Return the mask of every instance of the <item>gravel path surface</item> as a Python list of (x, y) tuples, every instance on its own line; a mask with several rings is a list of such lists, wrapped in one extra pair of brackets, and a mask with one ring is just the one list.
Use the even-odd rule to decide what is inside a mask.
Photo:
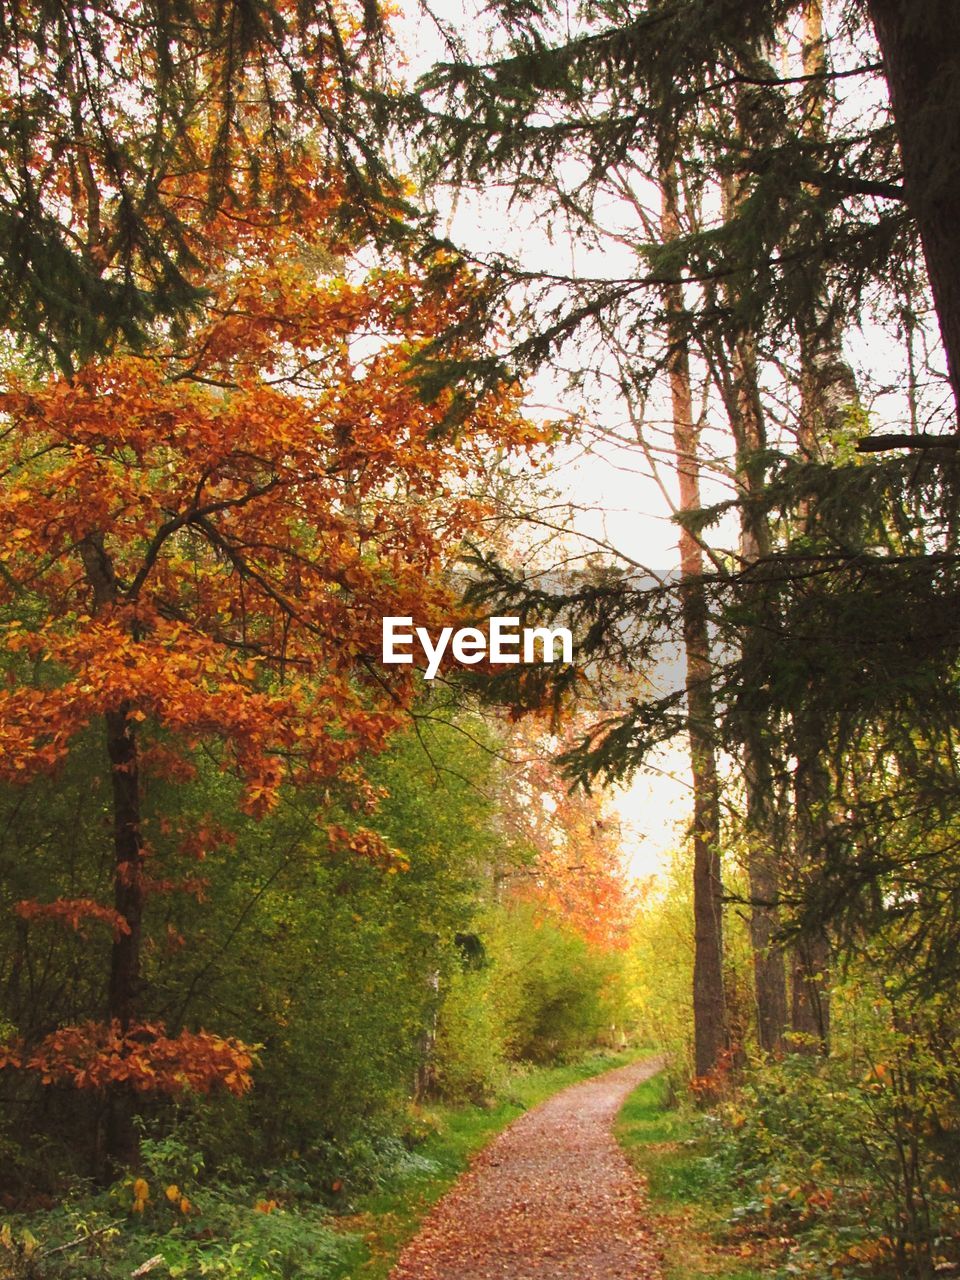
[(391, 1272), (390, 1280), (628, 1280), (661, 1280), (658, 1247), (643, 1217), (641, 1188), (612, 1136), (612, 1124), (628, 1093), (660, 1068), (656, 1060), (628, 1065), (568, 1088), (521, 1117), (477, 1157), (470, 1170), (434, 1208)]

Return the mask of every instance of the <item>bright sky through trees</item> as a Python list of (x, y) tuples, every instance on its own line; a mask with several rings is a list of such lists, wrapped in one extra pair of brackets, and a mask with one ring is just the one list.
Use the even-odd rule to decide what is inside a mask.
[[(566, 523), (573, 555), (604, 551), (656, 573), (674, 575), (678, 567), (677, 527), (671, 518), (678, 501), (667, 391), (652, 397), (643, 426), (647, 447), (639, 447), (615, 385), (615, 370), (596, 369), (598, 378), (589, 398), (564, 386), (563, 356), (531, 378), (528, 400), (534, 412), (550, 418), (583, 415), (576, 437), (554, 455), (545, 487), (551, 496), (537, 503), (537, 518), (545, 523), (543, 542), (551, 542), (555, 524)], [(496, 254), (511, 255), (523, 270), (576, 277), (625, 278), (636, 271), (636, 243), (645, 239), (634, 210), (613, 195), (597, 204), (610, 232), (591, 246), (560, 213), (551, 213), (542, 194), (526, 202), (508, 182), (479, 189), (433, 189), (429, 199), (440, 212), (442, 228), (459, 248), (481, 260)], [(677, 740), (650, 758), (650, 767), (610, 795), (620, 817), (630, 864), (640, 877), (663, 868), (690, 817), (692, 801), (686, 746)], [(904, 393), (903, 347), (884, 317), (873, 315), (868, 305), (846, 335), (847, 354), (857, 372), (864, 406), (877, 425), (904, 427), (911, 417)], [(412, 82), (435, 63), (452, 57), (441, 27), (481, 54), (490, 35), (490, 21), (480, 4), (438, 0), (424, 8), (415, 0), (405, 0), (397, 31), (408, 58), (407, 79)], [(936, 419), (950, 397), (934, 319), (929, 313), (916, 332), (923, 366), (934, 371), (922, 386), (919, 429)], [(733, 492), (724, 459), (729, 448), (709, 417), (701, 439), (703, 501), (706, 506), (729, 499)], [(859, 79), (837, 88), (841, 119), (876, 107), (877, 83), (865, 90)], [(711, 532), (711, 543), (724, 549), (737, 546), (737, 521), (732, 514)], [(656, 220), (660, 197), (655, 183), (645, 192), (639, 187), (652, 222)], [(578, 177), (570, 159), (560, 163), (567, 185)], [(679, 655), (677, 668), (665, 677), (683, 683)], [(571, 35), (578, 19), (572, 5), (568, 24)], [(723, 423), (722, 407), (716, 405), (715, 421)], [(784, 61), (784, 73), (802, 70)], [(857, 62), (863, 51), (845, 50)]]

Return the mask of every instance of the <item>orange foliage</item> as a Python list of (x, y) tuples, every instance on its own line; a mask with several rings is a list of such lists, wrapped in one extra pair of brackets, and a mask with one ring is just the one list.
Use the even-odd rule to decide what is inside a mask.
[(362, 827), (351, 831), (337, 824), (327, 825), (326, 831), (330, 852), (345, 852), (391, 873), (408, 870), (410, 865), (409, 861), (404, 854), (388, 845), (378, 833)]
[(506, 820), (519, 842), (534, 852), (532, 865), (510, 875), (511, 892), (517, 897), (535, 903), (547, 913), (566, 922), (590, 942), (604, 948), (625, 947), (637, 899), (624, 865), (616, 821), (606, 814), (599, 796), (569, 791), (569, 784), (554, 764), (558, 749), (556, 739), (545, 737), (541, 727), (530, 723), (513, 728), (513, 744), (521, 762), (514, 776), (510, 793), (501, 798)]
[[(45, 618), (29, 632), (15, 619), (4, 626), (6, 647), (53, 677), (0, 690), (0, 776), (14, 782), (57, 767), (81, 728), (109, 711), (124, 710), (131, 732), (163, 726), (187, 749), (202, 738), (224, 741), (223, 763), (245, 778), (247, 810), (256, 817), (271, 808), (284, 779), (334, 777), (396, 729), (410, 694), (410, 669), (375, 667), (383, 615), (413, 613), (428, 621), (449, 603), (437, 571), (483, 511), (458, 485), (491, 442), (525, 444), (536, 438), (509, 396), (482, 406), (454, 443), (442, 448), (434, 437), (448, 405), (421, 403), (407, 375), (410, 356), (469, 304), (471, 282), (450, 280), (442, 295), (403, 266), (355, 282), (317, 277), (288, 258), (299, 240), (248, 228), (243, 274), (229, 274), (190, 345), (91, 363), (75, 376), (0, 396), (9, 427), (3, 459), (9, 480), (0, 492), (0, 604), (27, 590), (43, 603)], [(171, 772), (169, 739), (155, 763)], [(326, 205), (318, 192), (315, 220)]]
[[(428, 626), (450, 606), (444, 564), (485, 513), (464, 482), (494, 447), (529, 447), (543, 437), (520, 416), (516, 389), (485, 398), (451, 439), (444, 436), (449, 394), (424, 404), (410, 379), (410, 359), (475, 306), (477, 285), (439, 257), (424, 271), (399, 256), (372, 272), (337, 264), (348, 248), (330, 229), (343, 184), (305, 159), (288, 174), (295, 217), (230, 207), (203, 222), (205, 313), (188, 334), (159, 338), (152, 351), (103, 355), (71, 376), (16, 386), (0, 395), (0, 607), (12, 606), (0, 628), (0, 642), (13, 659), (0, 698), (0, 780), (19, 784), (58, 769), (86, 727), (106, 720), (136, 793), (144, 777), (188, 779), (201, 746), (243, 782), (243, 811), (256, 819), (274, 808), (283, 785), (350, 783), (362, 811), (376, 800), (357, 764), (403, 724), (416, 686), (411, 668), (379, 666), (382, 616), (414, 614)], [(27, 1054), (10, 1051), (4, 1061), (39, 1071), (45, 1081), (95, 1089), (124, 1081), (137, 1090), (246, 1089), (251, 1054), (235, 1041), (184, 1031), (174, 1037), (134, 1016), (141, 908), (148, 891), (203, 890), (201, 881), (149, 879), (137, 801), (128, 794), (127, 847), (116, 854), (115, 889), (130, 904), (128, 916), (87, 899), (19, 905), (22, 917), (104, 922), (114, 928), (115, 950), (126, 941), (123, 1021), (60, 1029)], [(330, 843), (391, 873), (407, 863), (371, 832), (333, 830)], [(231, 837), (210, 825), (182, 834), (182, 853), (196, 860)], [(196, 196), (187, 176), (171, 195), (185, 218)]]
[(69, 899), (59, 898), (51, 903), (42, 903), (30, 900), (23, 900), (14, 905), (14, 912), (24, 920), (41, 919), (54, 920), (68, 925), (82, 934), (84, 922), (104, 923), (110, 927), (115, 937), (130, 931), (127, 921), (114, 909), (101, 905), (90, 899)]
[(186, 1092), (207, 1093), (218, 1087), (240, 1096), (253, 1084), (250, 1070), (254, 1062), (254, 1050), (232, 1037), (221, 1037), (205, 1031), (181, 1031), (177, 1036), (167, 1037), (163, 1023), (132, 1024), (124, 1033), (115, 1021), (109, 1027), (89, 1021), (80, 1025), (61, 1028), (45, 1037), (30, 1053), (17, 1046), (0, 1047), (0, 1067), (25, 1068), (39, 1073), (44, 1084), (68, 1084), (80, 1089), (103, 1089), (119, 1083), (143, 1093), (177, 1094)]

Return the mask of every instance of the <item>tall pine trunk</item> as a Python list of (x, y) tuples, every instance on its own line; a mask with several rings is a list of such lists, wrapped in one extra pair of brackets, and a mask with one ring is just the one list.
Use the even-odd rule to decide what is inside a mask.
[[(842, 327), (825, 280), (813, 281), (812, 306), (799, 322), (801, 411), (798, 444), (802, 456), (817, 461), (843, 431), (850, 409), (860, 406), (855, 376), (842, 350)], [(829, 1050), (831, 945), (825, 930), (815, 925), (797, 942), (792, 954), (791, 991), (791, 1029), (799, 1038), (797, 1047)], [(810, 733), (805, 751), (799, 751), (794, 782), (794, 872), (800, 893), (804, 893), (820, 862), (830, 804), (831, 784), (829, 768), (823, 756), (827, 745)], [(803, 123), (804, 134), (817, 142), (823, 139), (827, 89), (822, 0), (808, 0), (804, 14), (803, 68), (808, 80)], [(801, 508), (802, 531), (809, 532), (809, 513)]]
[[(824, 928), (814, 925), (807, 928), (794, 946), (792, 954), (791, 1029), (798, 1038), (795, 1047), (804, 1051), (828, 1052), (830, 1044), (830, 997), (832, 946)], [(815, 750), (806, 757), (798, 761), (795, 778), (795, 872), (799, 894), (805, 894), (810, 881), (816, 879), (826, 829), (831, 791), (830, 770)]]
[[(770, 726), (758, 721), (744, 724), (742, 746), (743, 778), (746, 804), (747, 866), (750, 897), (750, 932), (757, 1034), (760, 1047), (770, 1053), (781, 1051), (788, 1024), (787, 977), (784, 952), (780, 937), (780, 859), (782, 848), (779, 799), (773, 778), (776, 753), (775, 733)], [(741, 499), (740, 560), (745, 569), (760, 563), (771, 553), (771, 538), (765, 515), (756, 509), (753, 499), (762, 493), (766, 479), (766, 431), (758, 381), (756, 342), (752, 333), (742, 331), (733, 333), (729, 345), (729, 368), (723, 395), (736, 449), (736, 479)], [(761, 670), (766, 660), (761, 619), (765, 606), (763, 583), (745, 586), (756, 618), (741, 640), (745, 668)], [(740, 196), (733, 180), (727, 180), (722, 194), (727, 215), (734, 212)], [(737, 123), (742, 132), (746, 127), (742, 120)]]
[[(786, 970), (783, 947), (780, 938), (780, 839), (778, 807), (771, 763), (771, 727), (756, 723), (746, 726), (743, 744), (743, 770), (747, 814), (747, 867), (751, 902), (750, 929), (758, 1041), (763, 1051), (776, 1052), (782, 1048), (788, 1019)], [(763, 456), (766, 441), (763, 414), (759, 396), (754, 345), (751, 339), (743, 336), (735, 342), (732, 361), (733, 401), (731, 417), (737, 448), (737, 478), (745, 501), (741, 517), (740, 556), (744, 566), (755, 565), (770, 554), (771, 544), (765, 517), (752, 508), (751, 499), (760, 492), (765, 482)], [(753, 588), (755, 616), (754, 628), (743, 637), (743, 658), (746, 666), (761, 669), (765, 660), (759, 635), (760, 617), (764, 608), (762, 583)]]
[(917, 221), (946, 355), (957, 411), (960, 416), (960, 4), (955, 0), (868, 0), (868, 8), (880, 47), (903, 158), (905, 191), (909, 208)]
[[(707, 601), (703, 580), (703, 552), (696, 538), (682, 525), (679, 540), (681, 575), (681, 607), (686, 666), (686, 694), (694, 804), (693, 844), (694, 850), (693, 886), (695, 943), (693, 989), (695, 1070), (698, 1077), (707, 1077), (716, 1068), (729, 1041), (723, 980), (723, 927), (719, 787), (713, 738), (714, 708)], [(668, 322), (669, 370), (675, 452), (681, 512), (690, 513), (701, 509), (697, 431), (694, 419), (687, 338), (682, 321), (684, 305), (681, 285), (669, 284), (663, 291)], [(677, 173), (673, 163), (664, 164), (661, 175), (661, 230), (665, 243), (676, 239), (680, 232)]]

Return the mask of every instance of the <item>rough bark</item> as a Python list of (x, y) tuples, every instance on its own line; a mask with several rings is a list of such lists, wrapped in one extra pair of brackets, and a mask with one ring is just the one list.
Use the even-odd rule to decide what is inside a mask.
[[(792, 955), (792, 983), (791, 1030), (797, 1038), (795, 1048), (828, 1053), (830, 1043), (830, 996), (832, 947), (827, 933), (823, 929), (811, 928), (795, 944)], [(794, 780), (795, 802), (795, 831), (794, 872), (798, 894), (802, 897), (808, 892), (811, 879), (815, 877), (821, 860), (831, 795), (831, 779), (829, 770), (821, 754), (814, 750), (798, 761)]]
[[(698, 1077), (707, 1077), (716, 1068), (728, 1040), (723, 978), (723, 941), (719, 787), (713, 739), (714, 707), (707, 603), (703, 583), (703, 554), (697, 539), (682, 526), (679, 541), (681, 573), (681, 606), (686, 665), (686, 693), (694, 803), (694, 867), (693, 876), (695, 943), (693, 987), (695, 1070)], [(669, 284), (664, 291), (670, 341), (669, 370), (676, 461), (681, 512), (694, 512), (701, 508), (697, 429), (694, 421), (688, 349), (681, 319), (684, 308), (681, 286)], [(661, 174), (662, 200), (661, 228), (665, 242), (677, 238), (679, 231), (676, 170), (668, 164)]]
[[(841, 321), (831, 303), (826, 280), (813, 281), (814, 307), (800, 328), (801, 388), (800, 450), (807, 458), (818, 459), (843, 430), (851, 408), (860, 406), (855, 374), (843, 355)], [(791, 956), (791, 1031), (797, 1036), (796, 1047), (829, 1050), (831, 944), (825, 932), (815, 929), (797, 942)], [(797, 763), (795, 777), (794, 871), (802, 893), (817, 870), (830, 801), (830, 772), (822, 757), (824, 745), (811, 734), (809, 745)], [(805, 106), (804, 133), (816, 139), (823, 135), (827, 88), (822, 6), (821, 0), (808, 0), (804, 16), (803, 66), (805, 74), (811, 77)], [(806, 525), (810, 516), (802, 508), (801, 521)]]
[[(757, 1032), (760, 1047), (769, 1053), (781, 1050), (788, 1023), (786, 966), (780, 937), (780, 846), (777, 817), (777, 801), (772, 774), (770, 735), (760, 723), (746, 725), (742, 747), (743, 778), (746, 802), (747, 867), (750, 898), (750, 930)], [(762, 492), (765, 482), (766, 429), (758, 387), (756, 345), (752, 334), (742, 333), (733, 338), (729, 355), (729, 379), (725, 391), (726, 408), (736, 447), (736, 478), (743, 504), (741, 512), (740, 560), (745, 567), (759, 562), (771, 552), (771, 539), (765, 516), (754, 509), (750, 499)], [(756, 628), (745, 633), (742, 640), (744, 664), (761, 667), (764, 659), (758, 648)], [(727, 213), (734, 211), (739, 195), (731, 180), (725, 187), (724, 202)], [(761, 610), (764, 602), (756, 593), (755, 608)]]
[[(763, 1050), (774, 1053), (782, 1049), (788, 1014), (784, 951), (779, 939), (781, 928), (779, 910), (780, 879), (774, 787), (769, 760), (769, 746), (762, 725), (750, 726), (743, 744), (743, 772), (746, 797), (748, 850), (747, 867), (751, 901), (750, 928), (758, 1041)], [(755, 564), (770, 553), (770, 538), (765, 519), (751, 511), (749, 499), (760, 491), (765, 479), (760, 458), (766, 442), (763, 415), (757, 390), (756, 357), (752, 342), (743, 338), (735, 344), (732, 365), (735, 403), (731, 418), (736, 439), (738, 477), (746, 502), (741, 520), (740, 556), (744, 565)], [(745, 661), (749, 662), (754, 639), (749, 633), (743, 638)]]
[(802, 1051), (812, 1049), (826, 1055), (830, 1044), (830, 977), (831, 945), (825, 934), (819, 933), (804, 938), (792, 951), (792, 977), (791, 1030), (797, 1038), (793, 1046)]
[[(110, 768), (113, 821), (114, 906), (126, 925), (126, 931), (117, 931), (112, 945), (106, 1007), (107, 1021), (117, 1021), (124, 1030), (136, 1021), (140, 996), (143, 902), (143, 850), (138, 749), (134, 722), (129, 717), (129, 707), (124, 703), (104, 715), (106, 750)], [(134, 1099), (127, 1089), (114, 1089), (107, 1106), (105, 1153), (118, 1161), (129, 1162), (137, 1155), (137, 1140), (133, 1123)], [(93, 533), (79, 546), (86, 576), (93, 593), (95, 613), (112, 606), (117, 602), (118, 589), (112, 564), (101, 536)]]
[(909, 208), (916, 219), (938, 317), (957, 411), (960, 416), (960, 7), (955, 0), (868, 0), (868, 7), (881, 52), (903, 159), (905, 192)]

